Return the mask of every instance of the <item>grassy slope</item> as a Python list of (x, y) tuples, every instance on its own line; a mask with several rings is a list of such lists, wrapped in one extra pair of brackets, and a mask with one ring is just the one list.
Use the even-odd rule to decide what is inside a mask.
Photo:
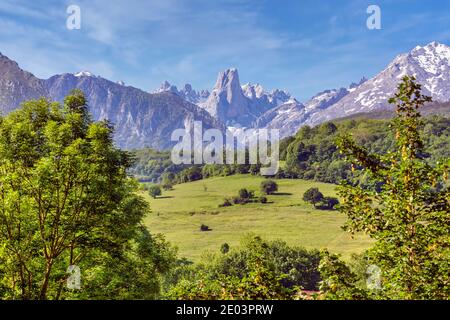
[[(354, 239), (340, 229), (346, 219), (343, 215), (335, 211), (322, 211), (312, 209), (311, 205), (305, 204), (301, 199), (304, 192), (312, 186), (318, 187), (327, 196), (335, 196), (335, 185), (299, 180), (277, 180), (279, 187), (279, 194), (267, 197), (270, 203), (266, 204), (257, 204), (237, 205), (225, 208), (218, 208), (219, 204), (223, 202), (224, 197), (234, 196), (240, 188), (245, 188), (259, 192), (259, 185), (264, 178), (247, 175), (238, 175), (227, 177), (218, 177), (184, 184), (176, 185), (172, 191), (163, 192), (163, 197), (155, 199), (145, 196), (150, 203), (152, 212), (146, 219), (146, 224), (152, 233), (164, 233), (168, 240), (178, 246), (180, 255), (195, 261), (199, 259), (204, 250), (218, 251), (222, 243), (227, 242), (232, 246), (238, 245), (241, 237), (251, 232), (268, 239), (282, 239), (292, 245), (298, 245), (310, 248), (322, 248), (326, 247), (333, 252), (342, 253), (345, 259), (352, 253), (359, 253), (371, 243), (366, 237), (359, 236)], [(201, 232), (199, 228), (201, 224), (206, 224), (213, 230), (209, 232)]]

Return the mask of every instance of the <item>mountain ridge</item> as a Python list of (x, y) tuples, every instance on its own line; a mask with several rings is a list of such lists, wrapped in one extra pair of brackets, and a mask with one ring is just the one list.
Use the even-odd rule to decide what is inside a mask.
[(195, 105), (184, 100), (176, 95), (168, 93), (150, 94), (140, 89), (114, 82), (85, 71), (73, 74), (67, 73), (53, 76), (47, 79), (40, 79), (28, 72), (21, 69), (17, 63), (1, 54), (0, 59), (0, 110), (4, 115), (18, 108), (23, 101), (42, 97), (61, 102), (74, 89), (80, 89), (85, 93), (88, 103), (89, 110), (92, 114), (94, 120), (108, 119), (115, 126), (114, 140), (119, 147), (125, 149), (139, 148), (146, 146), (158, 149), (166, 149), (176, 143), (171, 140), (171, 133), (177, 128), (190, 128), (194, 121), (202, 121), (204, 129), (215, 128), (225, 131), (223, 124), (210, 116), (206, 111)]
[(363, 79), (346, 87), (324, 90), (302, 104), (285, 90), (275, 89), (269, 92), (258, 83), (241, 85), (238, 71), (235, 67), (220, 72), (212, 90), (194, 90), (190, 84), (186, 84), (180, 89), (166, 81), (155, 91), (151, 93), (94, 75), (88, 71), (55, 75), (47, 79), (39, 79), (31, 73), (21, 69), (17, 63), (0, 53), (0, 112), (6, 114), (19, 107), (22, 101), (44, 96), (50, 99), (60, 101), (73, 89), (77, 88), (85, 91), (94, 120), (107, 119), (116, 125), (115, 140), (120, 147), (127, 149), (148, 146), (160, 149), (167, 149), (174, 143), (170, 141), (171, 130), (191, 125), (193, 121), (203, 121), (205, 129), (216, 128), (225, 131), (227, 127), (262, 128), (280, 129), (281, 137), (293, 135), (304, 125), (313, 126), (331, 120), (350, 116), (355, 114), (388, 111), (393, 109), (386, 101), (395, 91), (398, 83), (405, 74), (414, 75), (422, 86), (425, 94), (431, 95), (436, 102), (444, 103), (450, 101), (450, 47), (435, 41), (424, 46), (417, 46), (410, 51), (396, 56), (387, 67), (370, 79)]

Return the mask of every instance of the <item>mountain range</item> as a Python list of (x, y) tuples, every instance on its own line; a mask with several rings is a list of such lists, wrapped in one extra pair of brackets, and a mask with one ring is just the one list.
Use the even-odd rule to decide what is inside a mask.
[[(95, 120), (107, 119), (115, 125), (115, 141), (118, 146), (125, 149), (148, 147), (159, 149), (167, 149), (175, 142), (170, 141), (171, 132), (178, 128), (190, 127), (193, 121), (202, 121), (204, 129), (217, 128), (223, 131), (228, 127), (274, 128), (280, 130), (280, 135), (284, 137), (295, 134), (302, 125), (316, 125), (334, 119), (361, 113), (374, 113), (393, 110), (386, 100), (395, 92), (398, 83), (404, 75), (414, 75), (422, 85), (424, 93), (432, 96), (435, 102), (441, 103), (450, 102), (450, 46), (434, 42), (424, 46), (418, 46), (409, 52), (398, 56), (383, 70), (371, 79), (363, 79), (346, 87), (326, 90), (317, 94), (304, 103), (300, 102), (287, 91), (278, 89), (267, 91), (259, 84), (249, 84), (241, 85), (237, 68), (233, 68), (220, 72), (212, 90), (194, 90), (189, 83), (180, 89), (166, 81), (156, 91), (148, 92), (126, 85), (122, 82), (114, 82), (85, 71), (72, 74), (68, 73), (53, 76), (48, 79), (40, 79), (19, 67), (17, 63), (0, 53), (0, 113), (6, 114), (20, 107), (21, 102), (43, 96), (60, 102), (73, 89), (77, 88), (83, 90), (89, 102), (89, 109)], [(441, 104), (438, 109), (447, 111), (449, 104)]]

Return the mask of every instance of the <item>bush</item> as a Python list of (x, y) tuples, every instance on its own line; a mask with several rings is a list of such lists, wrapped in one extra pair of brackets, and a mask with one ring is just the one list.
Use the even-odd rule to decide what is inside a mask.
[(339, 200), (337, 198), (333, 197), (324, 197), (323, 201), (323, 205), (327, 208), (325, 209), (331, 210), (335, 209), (335, 206), (339, 204)]
[(166, 184), (165, 182), (162, 186), (162, 187), (165, 191), (172, 190), (173, 188), (173, 184), (168, 182)]
[(209, 226), (202, 224), (200, 227), (200, 231), (204, 231), (203, 232), (207, 231), (211, 231), (212, 229), (209, 228)]
[(324, 197), (322, 193), (320, 192), (318, 188), (310, 188), (304, 193), (303, 198), (303, 199), (305, 202), (313, 204), (314, 208), (317, 208), (317, 204), (323, 201)]
[(231, 201), (230, 200), (226, 198), (223, 203), (218, 206), (221, 207), (228, 207), (233, 205)]
[(278, 186), (277, 183), (272, 180), (266, 180), (261, 183), (261, 189), (262, 193), (269, 195), (272, 194), (278, 190)]
[(244, 199), (239, 197), (233, 197), (232, 200), (233, 203), (236, 204), (245, 204), (249, 201), (248, 199)]
[(161, 188), (159, 185), (153, 185), (148, 188), (148, 191), (149, 195), (155, 199), (156, 197), (162, 195)]
[(247, 189), (244, 188), (239, 190), (238, 194), (241, 199), (248, 199), (250, 198), (250, 194)]
[(268, 199), (266, 198), (268, 197), (262, 196), (259, 198), (259, 202), (263, 204), (267, 203)]
[(229, 244), (227, 243), (223, 243), (220, 250), (222, 254), (225, 254), (229, 252), (230, 248)]

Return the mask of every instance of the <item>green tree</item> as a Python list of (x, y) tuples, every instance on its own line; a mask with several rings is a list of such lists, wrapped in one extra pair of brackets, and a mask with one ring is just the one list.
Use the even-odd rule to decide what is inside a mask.
[(277, 191), (278, 191), (278, 185), (275, 181), (271, 180), (266, 180), (262, 182), (260, 188), (261, 186), (261, 192), (268, 195), (272, 194)]
[(318, 269), (323, 280), (320, 283), (319, 290), (325, 293), (323, 298), (331, 300), (359, 300), (368, 298), (367, 292), (362, 288), (360, 288), (357, 284), (359, 280), (358, 276), (341, 260), (340, 260), (338, 255), (332, 254), (325, 250), (321, 252), (321, 260)]
[[(42, 99), (25, 102), (22, 108), (0, 119), (0, 289), (1, 299), (60, 299), (83, 296), (87, 298), (104, 297), (127, 298), (126, 294), (111, 296), (108, 291), (124, 292), (124, 288), (151, 278), (157, 279), (170, 263), (169, 254), (165, 255), (167, 246), (158, 240), (153, 241), (154, 247), (144, 240), (151, 237), (141, 225), (142, 219), (148, 210), (146, 202), (136, 194), (138, 184), (127, 176), (127, 171), (131, 163), (128, 153), (115, 148), (112, 139), (112, 127), (106, 122), (93, 122), (89, 115), (84, 95), (78, 90), (65, 98), (63, 106)], [(79, 291), (72, 291), (66, 288), (67, 270), (70, 265), (77, 265), (81, 270), (83, 289)], [(158, 280), (154, 280), (144, 296), (154, 296), (158, 295)], [(118, 282), (109, 282), (108, 274), (114, 274)], [(160, 252), (153, 251), (157, 247)]]
[(162, 194), (161, 187), (158, 185), (153, 185), (149, 187), (148, 190), (149, 195), (153, 198), (156, 199), (156, 197), (161, 195)]
[[(168, 297), (178, 299), (201, 300), (231, 299), (246, 300), (277, 299), (291, 299), (295, 298), (299, 288), (295, 286), (289, 288), (283, 285), (283, 280), (288, 276), (276, 268), (275, 263), (288, 260), (274, 258), (273, 253), (276, 248), (272, 248), (269, 244), (263, 241), (258, 237), (253, 237), (245, 246), (245, 250), (235, 253), (232, 251), (226, 254), (221, 254), (218, 262), (212, 257), (206, 266), (202, 265), (196, 266), (168, 292)], [(293, 266), (290, 264), (285, 268), (291, 271)], [(281, 255), (292, 254), (283, 251)], [(210, 265), (211, 261), (214, 265)]]
[(314, 208), (316, 208), (318, 203), (320, 203), (324, 198), (323, 194), (320, 192), (318, 188), (309, 188), (303, 195), (303, 199), (305, 202), (313, 204)]
[(350, 137), (341, 137), (338, 142), (341, 151), (353, 160), (353, 166), (360, 166), (367, 170), (372, 180), (381, 184), (380, 190), (365, 189), (344, 184), (340, 188), (342, 203), (339, 209), (349, 217), (344, 229), (352, 233), (363, 231), (375, 240), (374, 246), (368, 252), (369, 262), (381, 268), (383, 289), (380, 295), (386, 298), (399, 299), (447, 299), (450, 295), (450, 285), (448, 269), (450, 258), (450, 197), (447, 179), (447, 172), (450, 162), (448, 158), (433, 165), (429, 164), (423, 157), (424, 144), (421, 136), (422, 120), (418, 109), (432, 99), (421, 94), (421, 86), (411, 77), (406, 76), (399, 85), (397, 93), (388, 101), (396, 105), (396, 115), (392, 122), (396, 143), (395, 150), (385, 155), (370, 154), (366, 149), (356, 145)]

